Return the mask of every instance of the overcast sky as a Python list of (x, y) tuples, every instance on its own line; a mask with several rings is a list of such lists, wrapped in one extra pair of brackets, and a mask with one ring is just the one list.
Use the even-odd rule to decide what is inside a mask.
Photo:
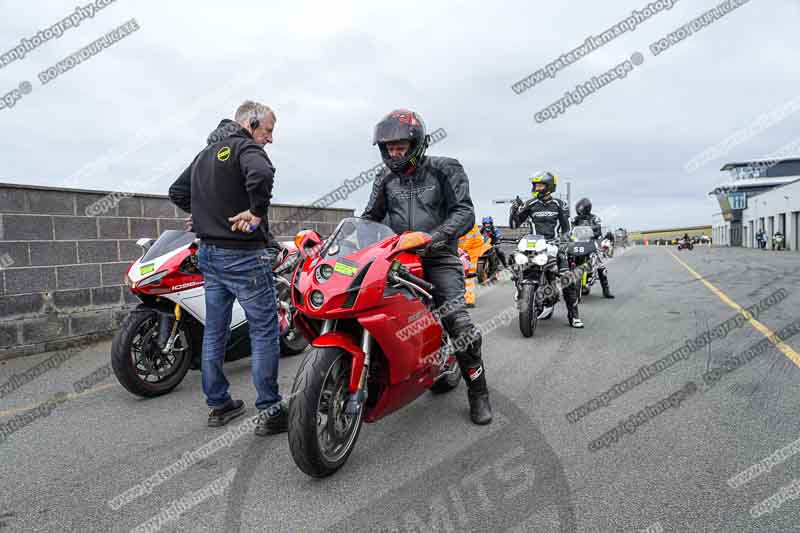
[[(380, 161), (378, 151), (371, 144), (372, 126), (389, 110), (405, 106), (422, 114), (431, 130), (442, 127), (449, 135), (428, 153), (459, 158), (469, 175), (477, 215), (507, 220), (507, 207), (491, 204), (495, 198), (529, 195), (531, 172), (545, 168), (572, 182), (572, 203), (587, 195), (608, 224), (639, 229), (710, 223), (718, 204), (705, 194), (725, 178), (718, 170), (724, 162), (764, 156), (800, 137), (798, 112), (733, 148), (730, 153), (690, 174), (683, 168), (692, 157), (800, 96), (797, 32), (800, 10), (798, 0), (753, 0), (656, 57), (647, 46), (719, 3), (713, 0), (682, 0), (528, 91), (516, 95), (511, 85), (647, 5), (650, 0), (530, 2), (426, 1), (382, 2), (214, 2), (118, 0), (84, 22), (0, 69), (0, 96), (29, 80), (33, 89), (11, 108), (0, 110), (0, 181), (36, 185), (63, 186), (165, 194), (173, 179), (204, 145), (207, 134), (246, 98), (270, 104), (279, 115), (273, 145), (266, 147), (276, 167), (275, 203), (310, 202)], [(75, 0), (0, 3), (0, 55), (76, 10)], [(645, 63), (552, 120), (537, 124), (533, 115), (582, 83), (622, 62), (638, 50)], [(43, 86), (36, 75), (133, 17), (141, 29)], [(365, 188), (336, 205), (362, 211), (369, 192)]]

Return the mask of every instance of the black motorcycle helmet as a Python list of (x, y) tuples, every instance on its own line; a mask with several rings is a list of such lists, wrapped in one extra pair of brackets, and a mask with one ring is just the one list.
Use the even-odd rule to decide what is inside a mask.
[[(429, 143), (429, 137), (426, 132), (425, 123), (419, 115), (412, 111), (405, 109), (398, 109), (387, 114), (375, 127), (373, 145), (378, 145), (383, 161), (391, 171), (398, 173), (405, 173), (417, 166), (422, 159)], [(411, 142), (408, 152), (402, 157), (390, 157), (385, 143), (392, 141), (405, 141)]]
[(576, 204), (576, 212), (578, 216), (587, 216), (591, 213), (592, 205), (591, 201), (587, 198), (581, 198)]
[(540, 172), (533, 175), (530, 179), (532, 186), (532, 193), (534, 198), (539, 198), (539, 193), (534, 190), (537, 183), (544, 183), (547, 187), (544, 197), (551, 195), (555, 192), (557, 184), (557, 178), (553, 173), (546, 171)]

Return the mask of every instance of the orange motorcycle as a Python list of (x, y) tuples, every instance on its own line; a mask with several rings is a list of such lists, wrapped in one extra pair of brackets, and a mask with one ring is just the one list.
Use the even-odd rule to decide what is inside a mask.
[(466, 283), (465, 300), (468, 307), (474, 307), (476, 302), (476, 293), (475, 295), (476, 281), (482, 283), (492, 278), (496, 273), (496, 268), (497, 260), (491, 261), (491, 254), (496, 253), (490, 239), (484, 237), (480, 231), (480, 226), (474, 225), (472, 229), (466, 234), (459, 238), (459, 249), (464, 251), (469, 258), (469, 272), (466, 278)]

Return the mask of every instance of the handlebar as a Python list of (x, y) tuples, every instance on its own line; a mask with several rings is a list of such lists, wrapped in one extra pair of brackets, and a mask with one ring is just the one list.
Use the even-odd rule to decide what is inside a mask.
[(426, 291), (430, 293), (435, 289), (435, 285), (424, 280), (412, 274), (404, 269), (400, 269), (394, 274), (399, 278), (414, 284), (420, 287)]

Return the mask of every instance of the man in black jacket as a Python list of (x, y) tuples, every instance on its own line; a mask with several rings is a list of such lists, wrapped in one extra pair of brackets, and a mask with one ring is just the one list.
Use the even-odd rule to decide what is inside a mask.
[(424, 156), (429, 141), (424, 123), (419, 115), (412, 111), (400, 109), (389, 113), (376, 125), (373, 144), (377, 144), (388, 172), (376, 178), (371, 196), (362, 218), (385, 223), (398, 233), (409, 231), (423, 231), (431, 234), (432, 242), (423, 255), (422, 262), (426, 277), (435, 287), (433, 296), (438, 309), (445, 305), (456, 308), (441, 318), (451, 340), (467, 347), (455, 353), (463, 376), (467, 385), (471, 419), (476, 424), (491, 423), (492, 415), (481, 352), (481, 334), (471, 321), (464, 301), (465, 285), (463, 269), (457, 253), (458, 238), (468, 232), (475, 222), (474, 208), (469, 193), (469, 182), (462, 165), (454, 158)]
[[(556, 239), (556, 229), (561, 240), (566, 241), (570, 230), (569, 207), (565, 202), (552, 196), (557, 186), (557, 178), (552, 172), (538, 172), (531, 179), (533, 198), (523, 204), (519, 198), (511, 206), (509, 223), (512, 228), (518, 227), (529, 220), (534, 224), (536, 234), (543, 236), (548, 240)], [(583, 324), (579, 317), (578, 304), (578, 291), (573, 282), (563, 287), (562, 292), (568, 312), (568, 322), (572, 328), (584, 328)], [(569, 271), (568, 260), (564, 251), (560, 251), (558, 255), (558, 264), (561, 274)], [(549, 318), (552, 313), (542, 318)]]
[[(588, 198), (581, 198), (576, 205), (576, 216), (573, 220), (573, 226), (588, 226), (592, 228), (596, 240), (600, 240), (602, 236), (601, 223), (601, 219), (591, 212), (592, 204)], [(611, 299), (615, 298), (610, 289), (606, 267), (601, 262), (598, 268), (598, 273), (604, 297)], [(612, 239), (613, 244), (613, 234)]]
[(208, 426), (221, 426), (244, 412), (244, 402), (232, 399), (228, 392), (229, 384), (222, 369), (234, 300), (238, 299), (247, 316), (252, 350), (252, 376), (257, 392), (256, 407), (261, 411), (255, 434), (264, 435), (287, 431), (287, 413), (282, 405), (277, 383), (279, 350), (277, 313), (272, 271), (272, 255), (266, 250), (274, 241), (269, 235), (266, 217), (271, 198), (275, 170), (263, 147), (271, 142), (276, 118), (270, 107), (247, 100), (236, 110), (235, 121), (224, 120), (209, 137), (207, 146), (169, 189), (170, 199), (181, 209), (191, 214), (193, 228), (201, 242), (198, 254), (198, 267), (204, 275), (206, 322), (204, 330), (202, 364), (203, 388), (210, 410)]

